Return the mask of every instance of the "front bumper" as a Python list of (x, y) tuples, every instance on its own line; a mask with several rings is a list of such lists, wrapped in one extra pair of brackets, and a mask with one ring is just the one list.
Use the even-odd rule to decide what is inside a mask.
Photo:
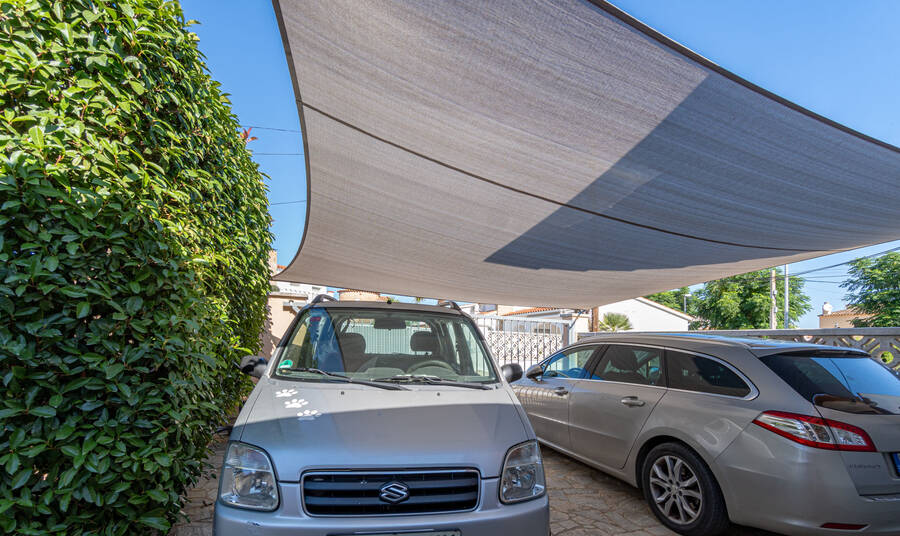
[[(900, 495), (863, 496), (858, 493), (839, 452), (817, 449), (800, 445), (751, 424), (716, 460), (717, 473), (732, 522), (792, 535), (856, 534), (900, 536)], [(867, 528), (851, 531), (834, 530), (822, 528), (823, 523), (867, 524)]]
[(438, 514), (356, 517), (310, 517), (302, 510), (299, 483), (279, 483), (281, 503), (275, 512), (258, 512), (234, 508), (217, 502), (215, 506), (214, 536), (323, 536), (372, 533), (422, 531), (459, 530), (462, 536), (495, 536), (499, 534), (513, 534), (524, 536), (549, 536), (549, 505), (547, 496), (516, 504), (506, 505), (499, 501), (499, 478), (481, 479), (480, 501), (477, 509), (467, 512)]

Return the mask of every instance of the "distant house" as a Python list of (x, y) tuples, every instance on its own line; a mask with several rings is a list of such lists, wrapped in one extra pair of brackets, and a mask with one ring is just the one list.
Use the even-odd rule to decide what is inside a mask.
[(574, 338), (577, 334), (596, 330), (597, 321), (607, 313), (619, 313), (627, 316), (634, 331), (686, 331), (694, 318), (691, 316), (648, 299), (641, 297), (608, 304), (587, 310), (548, 307), (536, 307), (478, 304), (467, 304), (461, 308), (473, 317), (480, 315), (492, 315), (514, 319), (543, 320), (564, 320), (571, 324)]
[(823, 313), (818, 315), (819, 323), (819, 328), (823, 329), (838, 328), (854, 328), (853, 320), (865, 319), (871, 317), (872, 315), (858, 312), (851, 308), (843, 309), (835, 311), (832, 310), (830, 305), (827, 301), (823, 307)]

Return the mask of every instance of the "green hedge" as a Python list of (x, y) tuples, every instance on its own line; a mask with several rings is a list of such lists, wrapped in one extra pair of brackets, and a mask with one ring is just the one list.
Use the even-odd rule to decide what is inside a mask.
[(0, 380), (0, 530), (17, 534), (117, 534), (166, 531), (180, 510), (180, 496), (202, 473), (208, 440), (248, 385), (231, 364), (244, 353), (257, 350), (268, 286), (267, 253), (271, 238), (263, 178), (241, 141), (228, 99), (210, 77), (177, 3), (161, 0), (0, 0)]

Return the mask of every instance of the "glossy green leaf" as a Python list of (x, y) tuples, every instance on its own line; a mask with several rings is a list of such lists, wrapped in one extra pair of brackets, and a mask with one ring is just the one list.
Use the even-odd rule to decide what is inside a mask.
[(146, 493), (152, 499), (157, 502), (166, 502), (168, 499), (168, 495), (163, 490), (159, 489), (153, 489), (155, 490), (150, 490)]
[(33, 469), (29, 468), (23, 468), (17, 473), (13, 476), (10, 485), (13, 490), (17, 489), (25, 485), (32, 475)]
[(51, 417), (56, 415), (56, 411), (53, 407), (47, 406), (42, 406), (33, 408), (28, 412), (32, 415), (38, 417)]
[(172, 525), (164, 518), (156, 516), (145, 516), (138, 519), (139, 523), (149, 526), (158, 530), (166, 530)]

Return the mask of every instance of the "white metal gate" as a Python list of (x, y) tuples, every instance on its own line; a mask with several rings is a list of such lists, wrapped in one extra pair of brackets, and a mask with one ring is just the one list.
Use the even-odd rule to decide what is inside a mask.
[(541, 360), (569, 343), (569, 322), (562, 320), (542, 320), (490, 315), (476, 315), (472, 318), (481, 331), (496, 362), (501, 366), (508, 363), (518, 363), (525, 369)]

